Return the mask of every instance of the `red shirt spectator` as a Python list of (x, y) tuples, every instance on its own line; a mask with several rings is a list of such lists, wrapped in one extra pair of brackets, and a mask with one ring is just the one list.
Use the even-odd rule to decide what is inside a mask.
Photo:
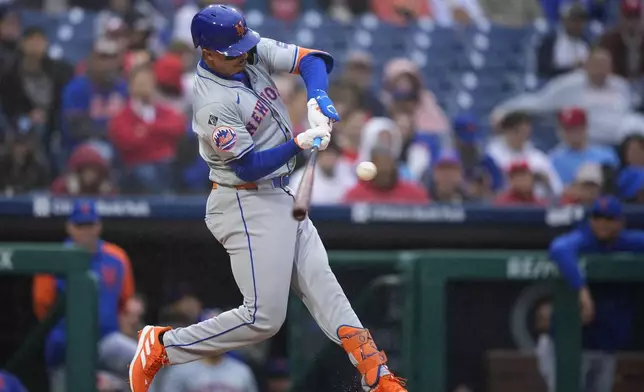
[(397, 172), (398, 170), (396, 162), (388, 148), (375, 148), (371, 155), (372, 162), (377, 166), (377, 176), (371, 181), (361, 181), (348, 191), (344, 198), (344, 203), (355, 203), (359, 202), (389, 204), (424, 204), (430, 201), (429, 197), (425, 189), (415, 183), (399, 180)]
[(67, 173), (57, 178), (51, 186), (51, 192), (55, 195), (80, 196), (89, 196), (112, 195), (117, 193), (116, 187), (112, 183), (110, 179), (110, 171), (108, 163), (95, 148), (87, 144), (80, 146), (74, 151), (69, 159), (67, 166)]
[(499, 195), (495, 201), (495, 205), (533, 205), (544, 206), (546, 202), (536, 197), (534, 191), (534, 176), (527, 162), (525, 161), (516, 161), (510, 165), (508, 171), (509, 189)]
[(371, 0), (371, 8), (375, 15), (383, 21), (390, 23), (402, 25), (406, 24), (411, 21), (423, 17), (427, 17), (431, 16), (431, 11), (429, 5), (429, 1), (425, 0)]
[(131, 98), (127, 106), (110, 121), (108, 134), (110, 139), (116, 148), (125, 166), (130, 167), (146, 163), (153, 163), (171, 160), (175, 157), (177, 143), (179, 139), (185, 132), (187, 121), (184, 115), (168, 107), (155, 103), (153, 98), (156, 92), (156, 85), (154, 75), (149, 67), (132, 70), (129, 88)]

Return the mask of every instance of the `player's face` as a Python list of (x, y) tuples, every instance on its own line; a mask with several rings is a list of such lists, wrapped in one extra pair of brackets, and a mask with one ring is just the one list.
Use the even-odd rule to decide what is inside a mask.
[(619, 219), (612, 218), (599, 216), (593, 216), (590, 220), (590, 225), (593, 232), (598, 239), (603, 241), (610, 240), (616, 237), (619, 233), (623, 226), (623, 221)]
[(218, 73), (227, 76), (231, 76), (244, 71), (247, 64), (248, 52), (236, 57), (226, 56), (218, 52), (207, 50), (203, 50), (202, 53), (203, 57), (208, 65), (214, 69)]
[(45, 54), (47, 49), (48, 43), (46, 37), (36, 34), (25, 39), (22, 44), (22, 50), (25, 56), (33, 58), (42, 58)]
[(455, 163), (446, 163), (438, 165), (434, 168), (433, 175), (434, 181), (436, 186), (440, 189), (444, 191), (453, 191), (457, 189), (461, 184), (463, 180), (463, 175), (462, 170), (460, 165)]
[(570, 127), (563, 129), (562, 135), (565, 142), (569, 145), (573, 146), (577, 146), (584, 143), (587, 137), (586, 128), (583, 124), (582, 126), (578, 126)]
[(102, 227), (100, 222), (84, 224), (73, 224), (68, 221), (67, 228), (68, 234), (76, 245), (84, 249), (93, 250), (96, 245), (101, 233)]
[(509, 178), (510, 180), (510, 185), (513, 190), (520, 193), (531, 193), (533, 190), (534, 178), (531, 172), (527, 171), (519, 171), (521, 172), (512, 173)]

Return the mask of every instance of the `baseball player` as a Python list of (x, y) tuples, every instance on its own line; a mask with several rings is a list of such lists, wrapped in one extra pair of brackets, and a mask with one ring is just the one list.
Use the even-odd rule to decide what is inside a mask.
[[(297, 223), (291, 216), (293, 197), (287, 183), (298, 153), (311, 148), (316, 138), (321, 138), (321, 150), (326, 148), (330, 140), (332, 122), (340, 120), (326, 92), (333, 59), (329, 54), (267, 39), (248, 28), (242, 14), (234, 8), (215, 4), (202, 10), (192, 20), (191, 31), (195, 47), (200, 47), (202, 54), (195, 79), (193, 110), (193, 130), (198, 134), (200, 155), (208, 163), (213, 187), (207, 202), (205, 224), (230, 255), (233, 274), (243, 296), (243, 306), (186, 328), (146, 326), (140, 333), (137, 353), (130, 365), (130, 383), (132, 392), (145, 392), (161, 366), (186, 363), (262, 341), (276, 334), (285, 320), (290, 288), (300, 297), (327, 336), (343, 347), (361, 375), (364, 390), (378, 392), (406, 392), (402, 382), (387, 369), (385, 353), (378, 350), (368, 330), (363, 328), (329, 266), (326, 251), (315, 228), (309, 219)], [(307, 88), (310, 129), (294, 137), (287, 110), (271, 77), (280, 71), (300, 74)]]

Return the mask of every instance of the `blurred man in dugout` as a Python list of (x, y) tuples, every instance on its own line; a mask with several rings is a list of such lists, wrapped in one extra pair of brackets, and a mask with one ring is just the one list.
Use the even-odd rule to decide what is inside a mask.
[[(94, 202), (87, 200), (79, 200), (74, 203), (72, 212), (67, 221), (66, 230), (69, 237), (65, 242), (66, 246), (79, 248), (88, 251), (91, 255), (91, 268), (98, 278), (99, 295), (98, 314), (99, 337), (98, 350), (98, 359), (99, 369), (110, 372), (115, 376), (127, 378), (128, 364), (135, 353), (137, 344), (135, 339), (121, 332), (120, 326), (124, 325), (121, 313), (129, 310), (135, 304), (129, 303), (134, 294), (134, 283), (129, 258), (123, 249), (101, 239), (102, 224)], [(51, 331), (45, 343), (45, 360), (50, 376), (50, 391), (55, 392), (66, 392), (65, 363), (67, 340), (64, 318)], [(36, 316), (42, 321), (53, 308), (59, 296), (64, 295), (65, 289), (65, 280), (51, 275), (36, 275), (33, 282), (33, 303)]]
[[(617, 252), (644, 252), (644, 231), (625, 229), (621, 203), (615, 196), (603, 196), (595, 200), (590, 209), (590, 217), (579, 228), (555, 238), (550, 247), (550, 258), (556, 263), (562, 276), (571, 287), (578, 292), (581, 310), (581, 320), (583, 324), (581, 387), (583, 392), (612, 392), (616, 363), (615, 352), (627, 348), (631, 335), (631, 330), (636, 305), (633, 297), (622, 284), (603, 285), (599, 287), (589, 287), (579, 267), (579, 257), (588, 254), (609, 254)], [(550, 391), (554, 391), (555, 375), (555, 349), (552, 339), (542, 337), (537, 348), (537, 356), (540, 370), (548, 385)]]

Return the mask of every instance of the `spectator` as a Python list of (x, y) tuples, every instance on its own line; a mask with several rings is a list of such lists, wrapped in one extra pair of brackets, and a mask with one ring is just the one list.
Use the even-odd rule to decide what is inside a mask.
[(293, 126), (293, 132), (296, 135), (304, 131), (309, 128), (307, 102), (307, 95), (305, 86), (298, 78), (294, 78), (290, 75), (278, 75), (273, 78), (279, 93), (288, 110), (289, 117)]
[(287, 359), (273, 359), (269, 361), (267, 368), (267, 392), (286, 392), (290, 391), (291, 385), (290, 375), (288, 363)]
[(51, 59), (47, 54), (48, 41), (43, 29), (31, 27), (24, 31), (20, 46), (20, 52), (13, 66), (0, 77), (0, 100), (4, 112), (10, 121), (15, 121), (19, 118), (28, 115), (32, 123), (45, 133), (43, 140), (47, 142), (53, 133), (59, 129), (60, 119), (60, 99), (62, 91), (73, 75), (73, 70), (71, 66), (63, 61)]
[(151, 20), (141, 16), (136, 19), (132, 24), (129, 39), (129, 43), (124, 58), (124, 70), (126, 75), (133, 69), (139, 66), (152, 64), (154, 61), (154, 54), (150, 48), (151, 44), (150, 40), (154, 32), (154, 26)]
[(622, 167), (631, 166), (644, 166), (644, 135), (636, 134), (632, 134), (625, 138), (619, 146), (619, 156)]
[(619, 165), (615, 149), (601, 145), (590, 144), (588, 140), (587, 118), (586, 113), (583, 109), (575, 107), (564, 108), (558, 115), (559, 127), (559, 133), (562, 140), (560, 144), (550, 151), (549, 155), (552, 162), (563, 183), (567, 185), (571, 183), (580, 166), (586, 162), (594, 162), (600, 164), (607, 164), (614, 167)]
[(319, 7), (325, 10), (329, 17), (343, 24), (350, 24), (357, 15), (361, 15), (369, 11), (369, 0), (316, 0)]
[[(359, 162), (368, 161), (372, 150), (377, 147), (389, 148), (392, 155), (399, 161), (398, 166), (399, 175), (402, 179), (409, 180), (418, 180), (423, 173), (424, 175), (424, 170), (416, 177), (411, 173), (404, 160), (400, 159), (403, 151), (403, 136), (395, 123), (391, 119), (384, 117), (376, 117), (369, 120), (365, 125), (362, 131), (361, 142), (358, 159)], [(425, 171), (429, 165), (429, 160), (424, 159)]]
[(115, 195), (117, 191), (110, 178), (110, 169), (108, 163), (94, 147), (90, 145), (81, 145), (72, 153), (68, 161), (66, 173), (57, 178), (53, 183), (51, 187), (51, 192), (55, 195), (80, 196), (98, 196)]
[(278, 20), (285, 22), (293, 22), (299, 16), (300, 10), (300, 0), (271, 0), (268, 2), (270, 14)]
[(494, 23), (502, 25), (515, 27), (524, 26), (532, 23), (542, 16), (542, 10), (538, 0), (515, 0), (511, 1), (501, 0), (479, 0), (480, 5), (483, 10), (485, 15)]
[(119, 50), (116, 43), (105, 40), (97, 40), (89, 60), (88, 76), (77, 76), (64, 88), (62, 101), (63, 115), (62, 139), (65, 156), (82, 142), (93, 142), (100, 148), (110, 154), (112, 153), (111, 146), (105, 141), (107, 137), (107, 128), (109, 120), (123, 109), (126, 102), (127, 88), (125, 81), (119, 76)]
[(495, 200), (495, 204), (500, 206), (517, 205), (529, 205), (542, 206), (546, 205), (545, 201), (537, 197), (534, 190), (535, 186), (535, 177), (528, 162), (524, 161), (514, 161), (508, 168), (508, 175), (509, 185), (507, 190), (499, 195)]
[(370, 7), (373, 13), (381, 20), (385, 22), (400, 25), (405, 25), (421, 18), (427, 18), (432, 16), (432, 12), (430, 8), (429, 1), (421, 0), (390, 0), (386, 1), (378, 0), (370, 0)]
[(182, 42), (178, 41), (170, 44), (166, 53), (156, 60), (154, 67), (156, 77), (161, 100), (183, 113), (190, 113), (192, 109), (192, 92), (193, 86), (195, 58), (193, 49)]
[(373, 59), (369, 53), (356, 51), (358, 52), (351, 52), (345, 64), (345, 69), (342, 75), (343, 79), (352, 83), (361, 91), (361, 100), (369, 116), (374, 116), (378, 117), (387, 114), (384, 106), (373, 90), (374, 77), (373, 64)]
[(432, 159), (432, 150), (437, 150), (436, 146), (440, 144), (440, 138), (434, 138), (433, 135), (418, 133), (414, 127), (412, 116), (405, 113), (396, 113), (393, 117), (395, 127), (402, 135), (402, 151), (399, 155), (399, 161), (405, 164), (407, 174), (407, 178), (417, 181), (421, 180), (428, 170)]
[(461, 160), (465, 176), (467, 183), (475, 188), (469, 192), (481, 196), (475, 198), (486, 198), (489, 192), (497, 192), (503, 189), (504, 174), (491, 156), (484, 151), (482, 145), (485, 140), (485, 135), (473, 116), (466, 113), (456, 115), (453, 121), (453, 127), (455, 139), (455, 148)]
[[(314, 174), (314, 184), (311, 196), (311, 203), (314, 205), (331, 205), (340, 203), (344, 194), (356, 184), (356, 177), (353, 170), (353, 166), (341, 161), (340, 162), (341, 150), (332, 140), (326, 150), (318, 152), (318, 159)], [(304, 169), (295, 172), (291, 177), (290, 187), (297, 191)]]
[[(362, 131), (368, 118), (367, 114), (361, 106), (350, 100), (350, 96), (343, 97), (343, 96), (330, 89), (329, 96), (333, 99), (338, 112), (342, 121), (334, 124), (333, 133), (335, 140), (342, 151), (342, 161), (350, 165), (356, 165), (360, 148)], [(346, 89), (346, 92), (355, 91), (350, 87), (346, 86), (341, 88)], [(334, 99), (334, 95), (339, 95), (338, 100)], [(346, 97), (347, 101), (343, 101)]]
[(156, 60), (153, 67), (158, 92), (157, 97), (158, 101), (180, 113), (185, 113), (189, 110), (190, 102), (186, 101), (183, 94), (183, 63), (180, 56), (170, 53), (166, 53)]
[[(626, 348), (631, 336), (631, 326), (635, 310), (635, 304), (632, 297), (619, 288), (613, 287), (596, 292), (594, 297), (579, 266), (579, 259), (582, 255), (599, 253), (608, 254), (616, 252), (644, 252), (644, 231), (624, 229), (624, 222), (621, 205), (617, 198), (610, 196), (604, 196), (594, 201), (589, 219), (581, 227), (554, 239), (549, 250), (551, 260), (555, 262), (562, 276), (571, 288), (578, 292), (583, 326), (582, 337), (582, 391), (612, 391), (616, 362), (614, 352)], [(554, 347), (551, 342), (552, 349), (537, 353), (538, 362), (547, 364), (554, 362)], [(551, 391), (554, 391), (555, 369), (551, 368), (549, 372), (543, 374)]]
[(457, 0), (451, 1), (435, 0), (431, 0), (431, 7), (434, 18), (438, 25), (450, 27), (455, 24), (468, 25), (474, 23), (486, 23), (486, 17), (479, 3), (479, 0)]
[(29, 127), (27, 128), (20, 128), (10, 133), (6, 141), (7, 147), (5, 151), (0, 150), (0, 192), (6, 196), (12, 196), (37, 190), (44, 189), (48, 186), (48, 165), (40, 149), (39, 139), (33, 130)]
[(460, 159), (456, 153), (446, 151), (435, 161), (432, 167), (432, 172), (429, 187), (430, 198), (433, 202), (444, 203), (453, 203), (460, 204), (469, 199), (464, 190), (463, 168)]
[(376, 165), (377, 171), (376, 177), (371, 181), (361, 181), (348, 191), (344, 197), (345, 203), (372, 203), (395, 204), (424, 204), (429, 202), (429, 198), (427, 192), (416, 183), (405, 181), (399, 178), (396, 161), (389, 148), (376, 147), (371, 153), (370, 160)]
[(561, 10), (567, 6), (577, 3), (583, 5), (588, 15), (590, 20), (602, 22), (602, 24), (606, 23), (611, 13), (611, 9), (616, 2), (611, 0), (584, 1), (572, 0), (539, 0), (546, 18), (550, 25), (555, 25), (559, 23), (561, 15)]
[(95, 20), (95, 39), (105, 38), (110, 27), (110, 23), (113, 23), (114, 18), (117, 18), (123, 21), (128, 28), (131, 28), (136, 20), (142, 16), (135, 8), (133, 5), (133, 0), (109, 0), (108, 3), (107, 8), (102, 10), (97, 16)]
[(140, 296), (134, 295), (125, 302), (122, 310), (119, 314), (119, 329), (122, 334), (136, 340), (138, 337), (138, 331), (143, 328), (143, 319), (146, 307), (144, 300)]
[(21, 29), (21, 24), (18, 15), (10, 4), (5, 3), (0, 5), (0, 76), (12, 67), (18, 56), (19, 48), (19, 41)]
[[(118, 316), (134, 293), (134, 280), (132, 276), (130, 261), (125, 251), (116, 245), (101, 240), (102, 224), (94, 202), (87, 200), (76, 200), (66, 226), (68, 238), (65, 242), (65, 246), (76, 246), (89, 252), (92, 256), (91, 266), (94, 273), (98, 278), (99, 306), (98, 323), (100, 340), (98, 344), (99, 361), (103, 370), (108, 370), (119, 374), (123, 377), (127, 377), (127, 366), (136, 351), (137, 341), (120, 333)], [(45, 361), (51, 373), (51, 391), (65, 391), (65, 358), (67, 337), (64, 318), (50, 332), (45, 345)], [(34, 312), (40, 320), (44, 319), (53, 306), (59, 296), (64, 294), (64, 279), (51, 275), (42, 274), (34, 276), (33, 287)]]
[(610, 52), (613, 62), (613, 69), (616, 74), (627, 79), (637, 80), (643, 76), (644, 68), (644, 32), (641, 23), (642, 6), (640, 0), (620, 0), (620, 17), (617, 26), (605, 32), (599, 39), (599, 44)]
[(418, 65), (412, 61), (404, 58), (395, 58), (386, 63), (383, 75), (383, 85), (384, 89), (383, 100), (391, 115), (399, 113), (405, 113), (413, 116), (414, 129), (421, 133), (430, 133), (447, 134), (450, 129), (449, 122), (446, 115), (437, 103), (434, 94), (424, 87)]
[(533, 93), (524, 93), (503, 103), (496, 108), (493, 114), (493, 118), (497, 119), (502, 117), (503, 113), (515, 110), (521, 110), (533, 114), (543, 114), (554, 113), (566, 107), (577, 106), (585, 109), (588, 115), (589, 133), (591, 143), (608, 144), (616, 144), (620, 142), (625, 124), (629, 124), (633, 121), (641, 127), (644, 122), (642, 116), (633, 114), (632, 107), (631, 93), (628, 83), (622, 77), (612, 74), (610, 53), (603, 48), (596, 48), (591, 53), (584, 69), (569, 72), (553, 79), (540, 90)]
[(177, 144), (180, 138), (184, 134), (187, 121), (182, 114), (169, 107), (156, 103), (156, 83), (151, 67), (143, 66), (133, 70), (130, 75), (129, 86), (130, 99), (126, 107), (111, 120), (109, 126), (109, 138), (115, 147), (125, 167), (124, 191), (152, 192), (156, 193), (169, 191), (171, 187), (171, 166), (176, 154)]
[(564, 7), (561, 12), (562, 22), (559, 28), (543, 37), (537, 53), (538, 61), (538, 76), (545, 78), (551, 78), (574, 70), (583, 66), (588, 57), (590, 50), (590, 46), (588, 41), (584, 36), (588, 15), (584, 6), (579, 3), (572, 3)]
[(5, 392), (27, 392), (27, 390), (18, 378), (6, 371), (0, 369), (0, 391)]
[(532, 130), (529, 116), (521, 112), (511, 112), (501, 122), (500, 126), (502, 135), (494, 140), (488, 145), (487, 152), (495, 161), (499, 167), (507, 171), (513, 162), (520, 160), (526, 161), (530, 167), (532, 173), (537, 184), (536, 192), (539, 197), (548, 197), (551, 195), (559, 196), (563, 190), (563, 186), (560, 178), (546, 154), (534, 147), (529, 140)]
[(623, 169), (618, 176), (617, 185), (620, 198), (627, 203), (632, 204), (644, 204), (644, 167), (638, 166), (631, 166)]
[(589, 206), (602, 194), (602, 190), (604, 186), (604, 176), (602, 168), (599, 164), (592, 162), (587, 162), (579, 166), (573, 182), (565, 191), (560, 202), (563, 205), (576, 204), (578, 205)]

